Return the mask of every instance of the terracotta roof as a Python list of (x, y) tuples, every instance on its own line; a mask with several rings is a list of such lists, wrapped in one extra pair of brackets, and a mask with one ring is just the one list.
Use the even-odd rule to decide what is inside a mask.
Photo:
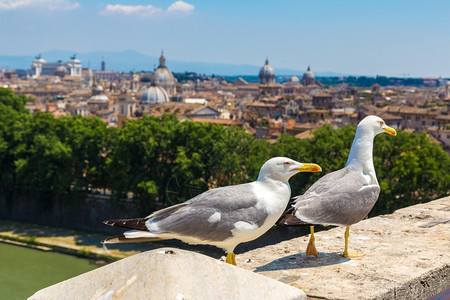
[(220, 119), (202, 118), (192, 118), (190, 119), (194, 122), (206, 123), (217, 124), (227, 125), (225, 126), (231, 125), (235, 125), (239, 126), (243, 125), (243, 123), (239, 121), (232, 120), (226, 119)]
[(295, 138), (300, 139), (310, 139), (314, 137), (314, 135), (313, 135), (311, 130), (307, 130), (307, 131), (302, 132), (296, 135), (295, 134)]
[(307, 110), (306, 113), (331, 113), (331, 111), (326, 109), (310, 109), (312, 110)]
[(427, 131), (439, 133), (443, 133), (447, 134), (450, 133), (450, 129), (441, 129), (431, 128), (427, 128)]
[(151, 111), (152, 115), (156, 115), (158, 113), (162, 113), (183, 114), (187, 114), (193, 111), (198, 108), (202, 108), (205, 107), (201, 104), (195, 103), (173, 102), (165, 102), (156, 105), (152, 107), (150, 111)]
[(443, 114), (441, 114), (437, 116), (436, 119), (437, 120), (443, 120), (450, 121), (450, 116), (449, 114), (445, 115)]
[(320, 125), (313, 123), (296, 123), (293, 128), (294, 128), (298, 130), (306, 130), (304, 131), (320, 128), (318, 127), (322, 127)]
[(246, 107), (276, 107), (276, 104), (270, 103), (254, 102), (246, 105), (248, 106)]
[(410, 114), (430, 115), (436, 115), (439, 113), (438, 110), (434, 110), (430, 109), (422, 108), (407, 106), (388, 106), (387, 111), (391, 113)]
[(402, 119), (402, 117), (393, 115), (389, 113), (384, 113), (386, 112), (379, 114), (379, 117), (386, 121), (401, 121)]

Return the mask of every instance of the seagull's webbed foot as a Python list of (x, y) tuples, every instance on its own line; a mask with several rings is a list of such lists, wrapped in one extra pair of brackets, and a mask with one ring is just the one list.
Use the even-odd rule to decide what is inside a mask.
[(226, 262), (228, 263), (236, 266), (235, 254), (232, 251), (231, 253), (227, 253)]
[(311, 233), (309, 242), (308, 243), (306, 251), (306, 256), (314, 255), (317, 259), (318, 258), (318, 254), (317, 250), (315, 246), (314, 228), (314, 226), (310, 226)]
[(341, 256), (342, 256), (346, 258), (354, 258), (363, 257), (364, 255), (365, 254), (358, 253), (354, 252), (356, 253), (349, 253), (347, 252), (346, 254), (345, 250), (342, 254), (341, 252)]
[(345, 246), (344, 251), (341, 255), (344, 257), (349, 258), (355, 258), (364, 256), (364, 254), (356, 253), (348, 253), (348, 244), (349, 232), (350, 226), (346, 227), (345, 236), (344, 234), (345, 240)]

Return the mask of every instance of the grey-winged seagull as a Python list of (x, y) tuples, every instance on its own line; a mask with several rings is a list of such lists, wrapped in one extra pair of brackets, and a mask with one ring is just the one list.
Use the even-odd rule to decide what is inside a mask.
[(171, 239), (178, 239), (189, 244), (208, 244), (224, 249), (227, 254), (226, 262), (236, 266), (234, 250), (238, 244), (256, 239), (272, 227), (282, 214), (288, 204), (291, 194), (288, 179), (299, 172), (316, 172), (321, 171), (320, 165), (309, 163), (300, 163), (286, 157), (274, 157), (265, 162), (256, 181), (238, 185), (222, 187), (209, 190), (185, 202), (155, 212), (145, 218), (113, 220), (104, 221), (104, 224), (131, 229), (121, 235), (107, 238), (103, 243), (119, 243), (142, 242)]
[[(349, 227), (366, 217), (377, 201), (380, 191), (373, 163), (373, 142), (376, 135), (385, 132), (391, 135), (396, 136), (396, 130), (387, 126), (383, 120), (376, 116), (367, 116), (358, 124), (355, 136), (346, 165), (343, 169), (327, 174), (314, 183), (304, 194), (296, 197), (293, 207), (287, 210), (277, 222), (277, 225), (315, 225), (319, 224), (345, 226), (345, 245), (343, 256), (349, 258), (348, 247)], [(314, 226), (310, 226), (311, 235), (305, 254), (319, 257), (315, 246)], [(353, 257), (359, 254), (352, 254)]]

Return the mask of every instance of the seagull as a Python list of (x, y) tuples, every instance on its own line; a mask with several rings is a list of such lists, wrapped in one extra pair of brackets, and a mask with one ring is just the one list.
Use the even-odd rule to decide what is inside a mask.
[(107, 225), (131, 229), (120, 235), (105, 239), (102, 243), (106, 244), (115, 243), (145, 242), (158, 240), (177, 239), (190, 244), (199, 244), (212, 245), (224, 249), (227, 254), (226, 262), (231, 264), (236, 265), (234, 250), (238, 244), (256, 239), (270, 229), (281, 216), (287, 205), (291, 196), (290, 186), (288, 180), (294, 175), (300, 172), (317, 172), (322, 170), (319, 165), (311, 163), (301, 163), (285, 157), (276, 157), (268, 160), (263, 165), (256, 181), (248, 183), (211, 189), (185, 202), (155, 212), (144, 218), (111, 220), (102, 222)]
[(345, 226), (345, 247), (342, 256), (347, 257), (356, 257), (361, 255), (356, 253), (349, 256), (348, 249), (348, 239), (350, 226), (358, 222), (367, 216), (377, 201), (380, 190), (373, 163), (373, 141), (375, 136), (384, 132), (396, 136), (396, 130), (386, 125), (384, 121), (378, 116), (367, 116), (358, 124), (347, 162), (345, 167), (322, 177), (317, 181), (302, 195), (295, 197), (293, 206), (285, 212), (277, 222), (280, 226), (310, 225), (311, 236), (306, 251), (306, 256), (313, 255), (319, 257), (315, 246), (314, 225), (320, 224), (327, 225)]

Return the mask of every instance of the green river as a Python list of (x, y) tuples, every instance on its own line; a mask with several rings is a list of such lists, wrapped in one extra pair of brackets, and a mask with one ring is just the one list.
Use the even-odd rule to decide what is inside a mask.
[(1, 299), (6, 299), (10, 300), (19, 299), (26, 299), (40, 289), (94, 269), (98, 266), (89, 263), (89, 260), (59, 253), (42, 251), (3, 243), (0, 243), (0, 291)]

